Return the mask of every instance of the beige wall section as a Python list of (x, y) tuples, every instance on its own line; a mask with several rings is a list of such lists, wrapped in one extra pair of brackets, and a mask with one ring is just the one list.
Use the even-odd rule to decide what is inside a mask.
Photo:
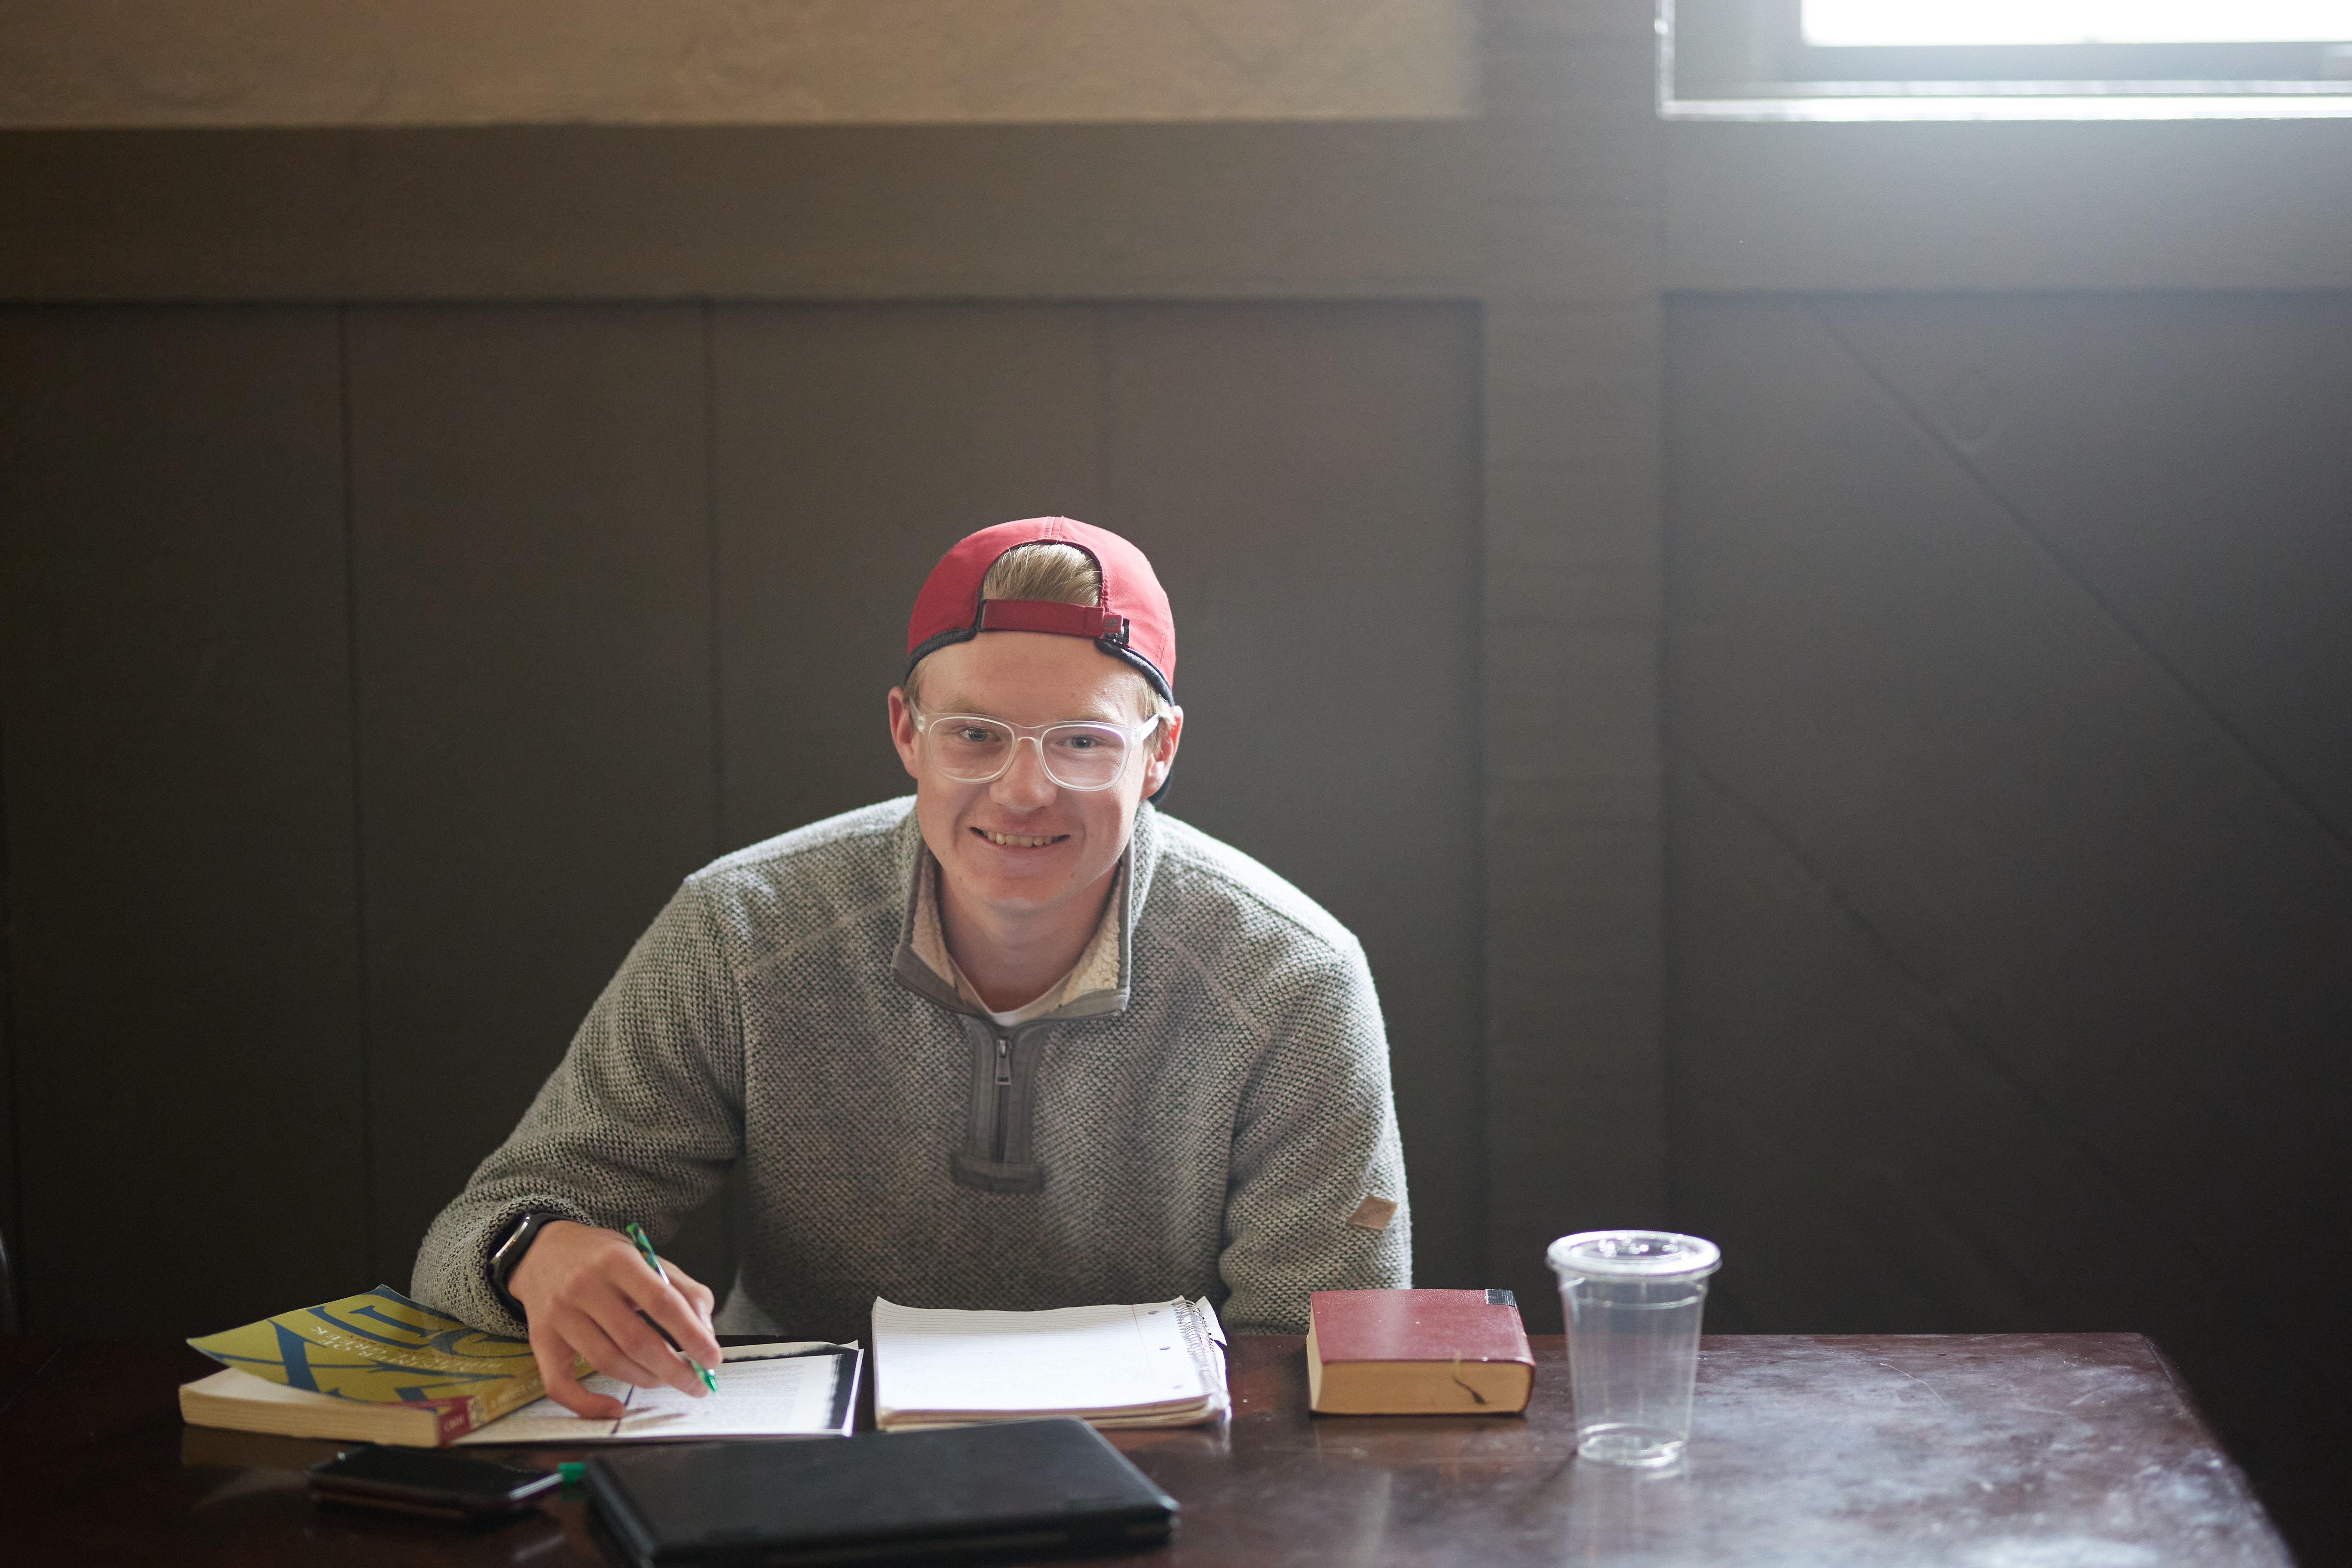
[(1475, 111), (1477, 0), (0, 0), (0, 124), (7, 127), (1031, 121), (1457, 117)]

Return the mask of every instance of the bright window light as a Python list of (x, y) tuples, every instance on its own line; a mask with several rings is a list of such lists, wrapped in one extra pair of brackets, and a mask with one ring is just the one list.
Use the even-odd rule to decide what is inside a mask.
[(1806, 44), (1826, 47), (2324, 42), (2352, 40), (2352, 0), (1801, 0), (1801, 27)]

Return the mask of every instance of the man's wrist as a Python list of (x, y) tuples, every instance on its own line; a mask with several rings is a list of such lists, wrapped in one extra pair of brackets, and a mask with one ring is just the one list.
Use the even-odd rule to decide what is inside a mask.
[(547, 1224), (566, 1220), (569, 1216), (555, 1213), (533, 1211), (516, 1216), (492, 1251), (488, 1267), (488, 1279), (494, 1297), (517, 1319), (528, 1319), (523, 1305), (510, 1293), (509, 1282), (515, 1270)]

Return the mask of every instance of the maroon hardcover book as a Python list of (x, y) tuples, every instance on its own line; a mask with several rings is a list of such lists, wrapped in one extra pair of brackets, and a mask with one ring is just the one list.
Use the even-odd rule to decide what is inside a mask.
[(1507, 1290), (1395, 1289), (1312, 1292), (1307, 1348), (1311, 1409), (1325, 1414), (1512, 1414), (1524, 1411), (1533, 1382), (1534, 1360), (1512, 1293)]

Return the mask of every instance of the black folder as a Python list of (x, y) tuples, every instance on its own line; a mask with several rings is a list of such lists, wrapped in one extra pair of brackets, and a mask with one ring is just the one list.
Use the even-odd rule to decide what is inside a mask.
[(858, 1436), (830, 1442), (661, 1445), (597, 1455), (587, 1462), (586, 1484), (607, 1552), (641, 1566), (885, 1563), (942, 1555), (1108, 1550), (1151, 1544), (1168, 1537), (1179, 1506), (1086, 1423), (1059, 1417), (977, 1426)]

